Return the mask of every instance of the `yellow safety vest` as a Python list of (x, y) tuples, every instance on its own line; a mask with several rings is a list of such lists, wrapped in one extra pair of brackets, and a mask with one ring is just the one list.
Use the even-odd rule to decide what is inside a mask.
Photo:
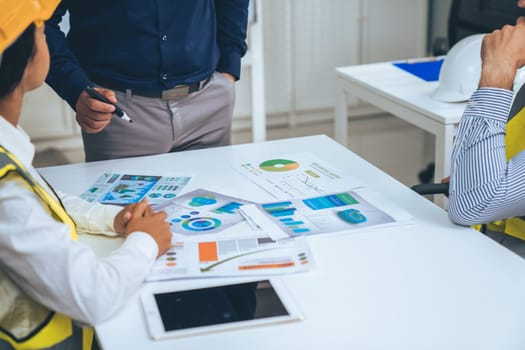
[[(505, 139), (506, 149), (506, 159), (508, 161), (525, 149), (525, 90), (521, 88), (517, 95), (510, 112), (509, 122), (507, 122)], [(521, 216), (493, 222), (486, 225), (487, 229), (492, 231), (503, 232), (509, 235), (520, 239), (525, 240), (525, 216)]]
[[(73, 321), (64, 315), (55, 312), (34, 301), (21, 290), (0, 267), (0, 295), (2, 314), (0, 314), (0, 339), (10, 344), (13, 349), (21, 350), (32, 349), (42, 349), (57, 345), (73, 335)], [(45, 208), (54, 219), (69, 226), (71, 239), (76, 240), (77, 236), (75, 224), (62, 205), (38, 183), (12, 153), (0, 145), (0, 181), (18, 181), (31, 190), (36, 194)], [(82, 349), (86, 350), (91, 349), (93, 337), (93, 329), (84, 327), (82, 337)]]

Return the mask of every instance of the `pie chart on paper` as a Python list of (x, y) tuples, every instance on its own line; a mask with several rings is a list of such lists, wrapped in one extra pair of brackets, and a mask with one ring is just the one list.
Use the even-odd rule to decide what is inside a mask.
[(262, 170), (272, 172), (282, 172), (294, 170), (298, 168), (299, 168), (300, 164), (294, 161), (285, 159), (273, 159), (262, 162), (259, 166)]

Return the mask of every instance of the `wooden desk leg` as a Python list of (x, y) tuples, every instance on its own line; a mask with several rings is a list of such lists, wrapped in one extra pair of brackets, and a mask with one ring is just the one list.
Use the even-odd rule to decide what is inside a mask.
[(338, 77), (336, 85), (337, 85), (336, 90), (337, 91), (335, 113), (335, 131), (334, 129), (335, 140), (347, 148), (348, 142), (347, 138), (348, 132), (348, 117), (347, 112), (348, 108), (347, 101), (347, 93), (344, 86), (344, 80)]
[[(436, 134), (435, 157), (435, 175), (434, 182), (440, 182), (445, 177), (450, 175), (451, 157), (455, 133), (455, 129), (454, 125), (446, 125), (440, 132)], [(435, 196), (434, 202), (438, 205), (447, 210), (448, 201), (445, 196), (437, 195), (439, 196)]]

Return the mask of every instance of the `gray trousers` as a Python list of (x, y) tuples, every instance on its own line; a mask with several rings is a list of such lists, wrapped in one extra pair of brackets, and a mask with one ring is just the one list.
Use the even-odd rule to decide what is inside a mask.
[(94, 161), (155, 154), (226, 145), (231, 144), (231, 128), (234, 102), (235, 96), (234, 83), (222, 74), (215, 72), (205, 87), (198, 91), (190, 94), (179, 100), (163, 100), (159, 98), (151, 98), (115, 91), (118, 103), (132, 119), (131, 123), (114, 116), (108, 126), (99, 133), (93, 134), (82, 132), (86, 161)]

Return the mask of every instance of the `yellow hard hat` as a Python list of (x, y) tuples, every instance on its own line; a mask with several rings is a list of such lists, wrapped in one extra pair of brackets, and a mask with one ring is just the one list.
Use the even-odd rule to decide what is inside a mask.
[(42, 24), (45, 20), (49, 19), (60, 2), (60, 0), (0, 0), (0, 54), (16, 40), (32, 22), (38, 26)]

